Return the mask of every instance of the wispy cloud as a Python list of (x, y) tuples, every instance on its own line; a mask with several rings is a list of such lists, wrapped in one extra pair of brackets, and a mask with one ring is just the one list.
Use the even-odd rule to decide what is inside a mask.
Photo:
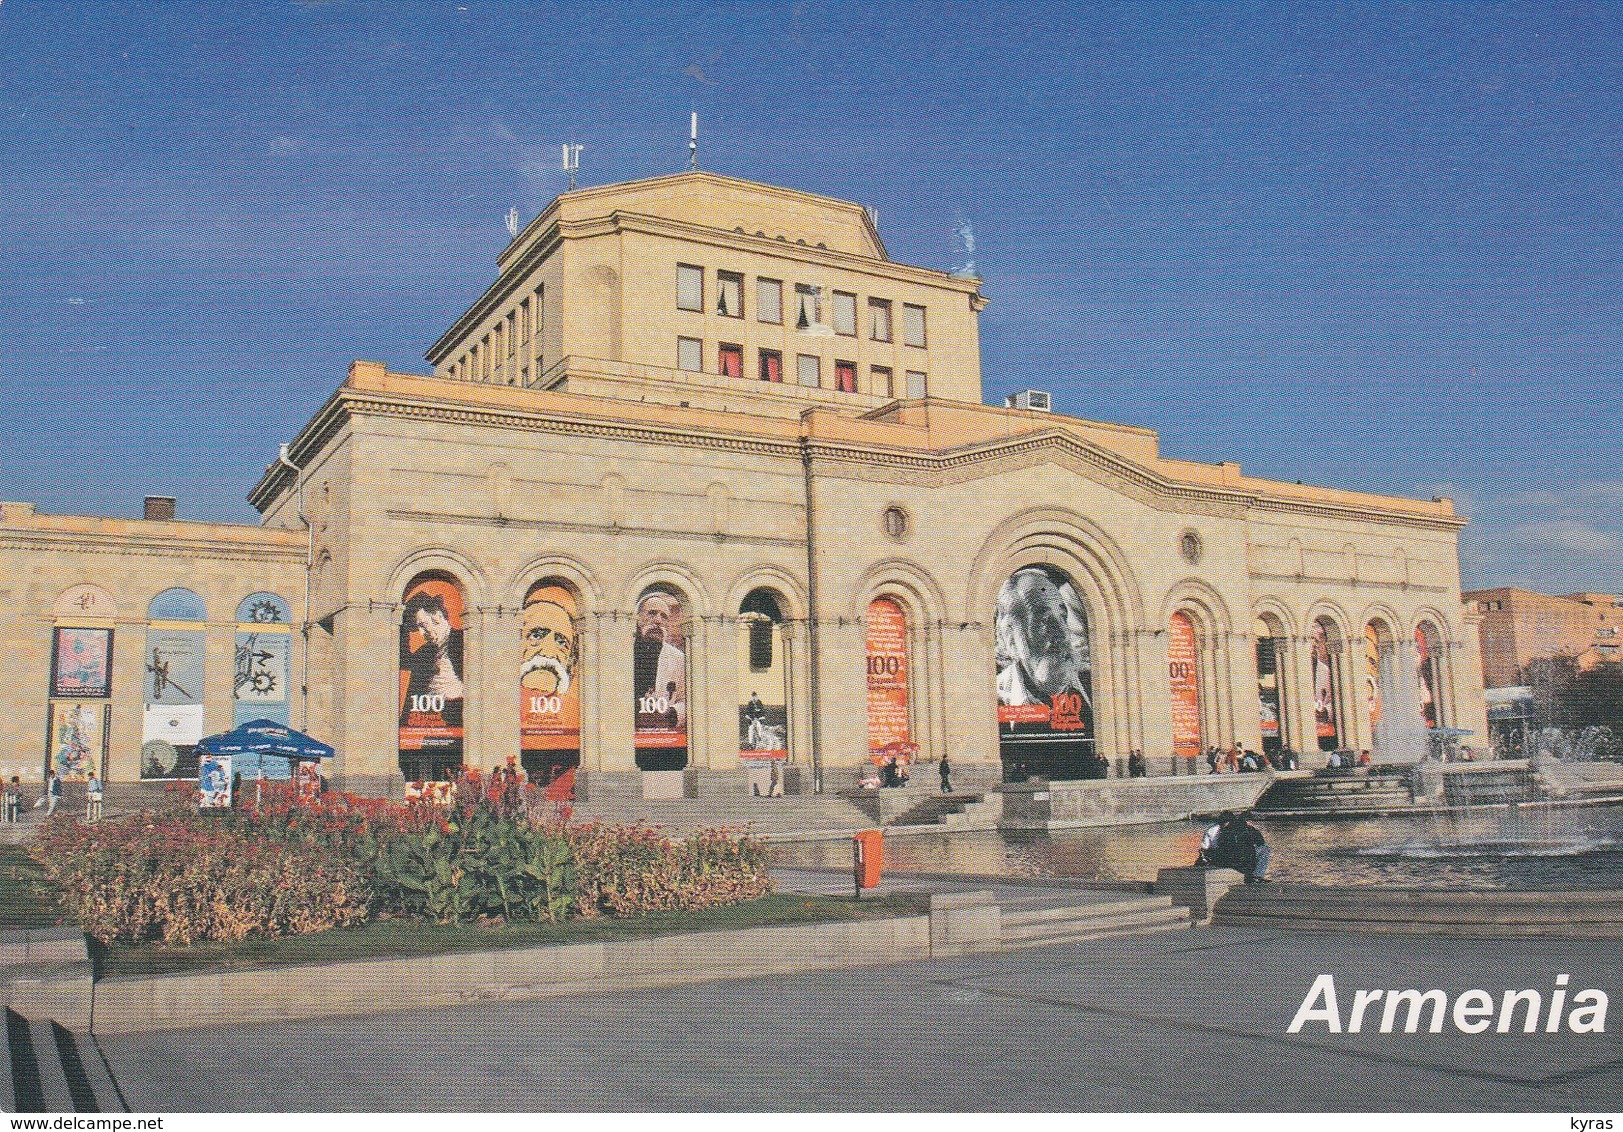
[(1468, 589), (1511, 584), (1552, 592), (1623, 592), (1623, 479), (1573, 483), (1518, 492), (1503, 497), (1475, 499), (1461, 509), (1473, 520), (1461, 539), (1462, 564)]

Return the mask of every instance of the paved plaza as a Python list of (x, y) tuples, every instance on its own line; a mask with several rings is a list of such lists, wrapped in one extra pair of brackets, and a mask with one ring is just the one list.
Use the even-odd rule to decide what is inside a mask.
[(1619, 941), (1437, 939), (1208, 928), (889, 966), (307, 1022), (148, 1034), (103, 1040), (103, 1051), (133, 1111), (926, 1110), (1156, 1110), (1614, 1111), (1623, 1092), (1623, 1022), (1609, 1015), (1605, 1034), (1461, 1034), (1328, 1034), (1322, 1025), (1292, 1037), (1285, 1030), (1318, 974), (1334, 974), (1345, 1012), (1355, 989), (1482, 989), (1494, 995), (1531, 986), (1548, 996), (1558, 974), (1570, 974), (1572, 989), (1603, 988), (1618, 1008), (1623, 946)]

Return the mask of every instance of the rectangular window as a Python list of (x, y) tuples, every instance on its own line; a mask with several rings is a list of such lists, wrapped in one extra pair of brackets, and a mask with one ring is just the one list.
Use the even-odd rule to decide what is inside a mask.
[(856, 376), (856, 364), (848, 361), (835, 361), (835, 386), (838, 391), (850, 393), (857, 393)]
[(774, 279), (760, 278), (757, 281), (757, 295), (758, 321), (765, 323), (782, 324), (782, 282)]
[(801, 386), (820, 387), (820, 360), (817, 356), (800, 354), (797, 359), (797, 366), (798, 382)]
[(870, 370), (870, 392), (877, 396), (894, 397), (895, 393), (892, 370), (887, 367), (872, 366)]
[(490, 337), (487, 335), (482, 338), (479, 349), (480, 359), (480, 372), (479, 381), (488, 382), (491, 376), (491, 348)]
[(679, 337), (678, 341), (677, 364), (678, 368), (687, 371), (698, 372), (702, 370), (702, 342), (698, 339)]
[(677, 265), (677, 307), (682, 310), (703, 311), (703, 270), (699, 266)]
[(759, 376), (762, 381), (781, 383), (783, 379), (782, 364), (782, 357), (780, 353), (764, 349), (759, 352)]
[(892, 342), (892, 306), (890, 300), (870, 299), (868, 304), (871, 318), (871, 337), (875, 342)]
[(506, 353), (509, 360), (515, 359), (517, 353), (516, 310), (510, 310), (506, 317), (506, 342), (507, 346)]
[(926, 347), (926, 313), (924, 307), (911, 304), (903, 304), (904, 342), (907, 346)]
[(835, 333), (852, 337), (857, 334), (856, 295), (835, 291), (833, 295), (833, 321)]
[(717, 314), (726, 317), (740, 318), (744, 316), (742, 295), (743, 291), (743, 275), (730, 272), (718, 272), (718, 301)]
[(924, 399), (927, 394), (927, 374), (917, 371), (907, 371), (906, 376), (907, 390), (906, 397), (911, 400)]
[(797, 284), (795, 288), (796, 296), (796, 305), (795, 328), (805, 331), (820, 321), (820, 307), (818, 289), (808, 284)]
[(727, 377), (742, 378), (742, 368), (743, 350), (741, 346), (729, 344), (720, 344), (718, 355), (718, 374)]

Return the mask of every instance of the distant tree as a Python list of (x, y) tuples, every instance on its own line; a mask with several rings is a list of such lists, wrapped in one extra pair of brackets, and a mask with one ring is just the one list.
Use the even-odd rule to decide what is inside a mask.
[(1565, 656), (1534, 658), (1522, 670), (1522, 683), (1532, 690), (1536, 717), (1547, 726), (1574, 728), (1604, 726), (1616, 729), (1623, 728), (1623, 664), (1612, 662), (1599, 664), (1586, 671), (1580, 671), (1574, 658)]

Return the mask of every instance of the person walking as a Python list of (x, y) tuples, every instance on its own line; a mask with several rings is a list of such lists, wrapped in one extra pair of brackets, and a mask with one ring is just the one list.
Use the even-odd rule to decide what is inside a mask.
[(22, 790), (19, 776), (13, 775), (5, 788), (3, 798), (3, 818), (5, 823), (12, 824), (19, 822), (22, 796)]
[(61, 778), (53, 768), (49, 773), (45, 789), (45, 797), (47, 801), (46, 810), (46, 817), (54, 815), (63, 795), (63, 783)]
[(953, 792), (950, 780), (951, 766), (948, 755), (944, 752), (938, 765), (941, 794), (949, 794)]
[(92, 772), (87, 783), (86, 822), (95, 823), (101, 821), (103, 806), (103, 789), (101, 781), (96, 773)]

